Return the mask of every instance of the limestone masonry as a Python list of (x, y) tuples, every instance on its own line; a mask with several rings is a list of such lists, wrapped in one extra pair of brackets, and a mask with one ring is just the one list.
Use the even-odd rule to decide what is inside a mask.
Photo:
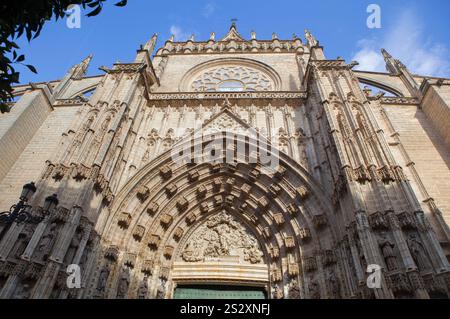
[[(253, 31), (250, 39), (244, 39), (233, 24), (227, 34), (219, 40), (213, 32), (207, 41), (169, 39), (154, 53), (157, 35), (138, 50), (135, 61), (101, 68), (101, 76), (85, 76), (92, 55), (71, 69), (61, 80), (17, 86), (13, 91), (18, 98), (8, 113), (0, 114), (0, 211), (7, 211), (18, 202), (23, 185), (34, 180), (37, 190), (25, 209), (34, 216), (45, 217), (40, 223), (0, 223), (0, 298), (141, 298), (188, 298), (212, 287), (230, 287), (246, 296), (293, 299), (360, 298), (450, 298), (450, 79), (413, 75), (405, 66), (383, 49), (387, 73), (353, 71), (357, 63), (326, 59), (321, 45), (308, 30), (304, 38), (260, 40)], [(213, 140), (225, 147), (212, 152), (216, 161), (193, 160), (189, 149), (205, 151)], [(81, 286), (73, 288), (67, 285), (68, 265), (80, 265)], [(379, 286), (374, 289), (367, 287), (367, 268), (379, 265)], [(55, 209), (44, 210), (44, 199), (55, 193), (59, 201)], [(267, 154), (246, 150), (268, 144)], [(262, 155), (268, 155), (276, 166), (266, 167)]]

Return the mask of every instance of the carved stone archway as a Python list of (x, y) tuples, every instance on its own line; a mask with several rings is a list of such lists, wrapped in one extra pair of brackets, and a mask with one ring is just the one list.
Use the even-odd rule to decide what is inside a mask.
[[(331, 245), (337, 236), (331, 226), (335, 223), (331, 205), (328, 201), (329, 196), (299, 164), (285, 154), (273, 151), (271, 155), (276, 156), (279, 164), (275, 170), (267, 171), (259, 162), (252, 164), (248, 155), (244, 160), (233, 163), (198, 163), (173, 161), (174, 149), (161, 155), (146, 166), (132, 178), (117, 196), (111, 206), (111, 213), (102, 215), (99, 225), (103, 225), (102, 234), (102, 248), (88, 295), (102, 298), (137, 297), (144, 280), (148, 288), (146, 298), (171, 298), (175, 283), (181, 279), (176, 271), (189, 239), (196, 230), (218, 216), (241, 225), (260, 251), (252, 253), (240, 252), (248, 257), (234, 261), (250, 269), (248, 277), (234, 278), (231, 270), (225, 279), (236, 284), (255, 283), (266, 286), (271, 298), (314, 298), (328, 295), (324, 274), (317, 270), (326, 268), (340, 279), (336, 255)], [(212, 136), (197, 137), (193, 135), (176, 144), (174, 148), (203, 147)], [(243, 135), (235, 134), (232, 143), (240, 142), (250, 146), (259, 143)], [(215, 132), (214, 138), (221, 134), (225, 142), (230, 139), (230, 134)], [(247, 262), (261, 253), (260, 263)], [(228, 254), (222, 254), (209, 262), (218, 262)], [(208, 281), (224, 281), (219, 275), (216, 279), (209, 276)], [(261, 272), (266, 267), (266, 281), (262, 280)], [(251, 271), (256, 271), (256, 280), (252, 279)]]

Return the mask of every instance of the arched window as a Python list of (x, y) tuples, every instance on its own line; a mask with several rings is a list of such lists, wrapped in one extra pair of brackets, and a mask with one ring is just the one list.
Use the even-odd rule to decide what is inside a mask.
[(225, 80), (227, 81), (222, 81), (218, 86), (217, 91), (224, 92), (240, 92), (245, 90), (245, 86), (241, 81), (233, 80)]

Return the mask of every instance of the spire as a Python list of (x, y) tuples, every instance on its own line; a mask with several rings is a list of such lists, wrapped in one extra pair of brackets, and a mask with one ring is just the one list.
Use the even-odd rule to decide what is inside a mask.
[(158, 35), (156, 34), (158, 33), (154, 33), (150, 40), (147, 42), (143, 48), (145, 50), (150, 54), (152, 53), (156, 45)]
[(215, 41), (215, 32), (211, 32), (209, 40)]
[(389, 54), (384, 48), (380, 50), (386, 63), (386, 70), (391, 73), (397, 75), (401, 73), (401, 68), (406, 68), (400, 61), (393, 58), (391, 54)]
[(170, 42), (174, 42), (175, 38), (175, 35), (173, 34), (171, 34), (170, 38), (167, 40)]
[(89, 56), (85, 58), (82, 62), (76, 65), (72, 68), (72, 78), (78, 79), (84, 77), (86, 74), (88, 68), (93, 57), (93, 56), (91, 53)]
[(312, 47), (318, 46), (318, 42), (314, 36), (311, 33), (308, 29), (305, 29), (305, 37), (309, 46)]
[(220, 40), (223, 41), (228, 41), (232, 40), (239, 41), (244, 41), (244, 40), (237, 30), (236, 23), (233, 21), (232, 23), (229, 31), (225, 37)]

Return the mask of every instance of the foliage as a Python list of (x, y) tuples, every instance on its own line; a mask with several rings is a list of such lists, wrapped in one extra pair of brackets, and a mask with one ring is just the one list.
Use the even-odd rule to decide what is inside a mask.
[[(38, 73), (34, 66), (23, 63), (25, 62), (25, 55), (18, 53), (19, 47), (15, 41), (19, 38), (25, 35), (29, 42), (39, 36), (45, 23), (53, 19), (57, 20), (66, 17), (66, 10), (69, 5), (79, 5), (84, 9), (90, 10), (87, 14), (88, 17), (98, 15), (101, 11), (106, 0), (2, 0), (0, 3), (0, 110), (2, 113), (8, 110), (8, 103), (13, 99), (12, 90), (12, 85), (19, 83), (19, 72), (16, 71), (15, 66), (19, 64), (24, 66), (34, 73)], [(114, 4), (117, 6), (122, 7), (127, 4), (127, 0), (122, 0)]]

